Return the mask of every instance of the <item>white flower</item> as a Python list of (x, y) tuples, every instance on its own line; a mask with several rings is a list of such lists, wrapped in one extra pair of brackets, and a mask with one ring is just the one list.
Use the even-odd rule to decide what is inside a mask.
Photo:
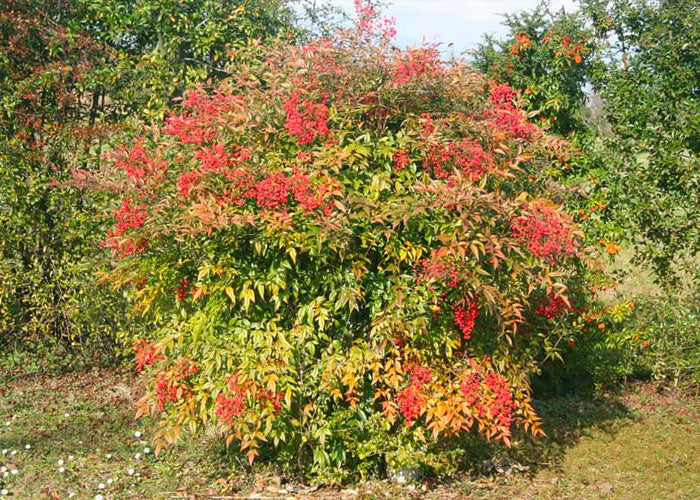
[(65, 468), (63, 467), (59, 467), (58, 472), (62, 474), (63, 473), (65, 472)]
[(11, 422), (10, 421), (6, 421), (5, 424), (5, 426), (10, 426), (11, 424)]
[(114, 481), (112, 478), (110, 478), (107, 480), (107, 484), (109, 485), (112, 485)]
[(59, 459), (57, 462), (58, 465), (60, 466), (64, 465), (64, 461), (63, 459)]
[(7, 471), (7, 467), (3, 466), (1, 467), (0, 468), (0, 472), (5, 472)]
[(97, 488), (101, 490), (105, 489), (105, 484), (103, 483), (99, 483), (97, 487)]
[(71, 460), (75, 459), (74, 458), (74, 457), (73, 455), (69, 455), (68, 459)]
[(73, 498), (75, 496), (75, 492), (71, 491), (70, 490), (68, 497), (69, 498)]
[(134, 456), (135, 459), (138, 460), (141, 458), (141, 454), (140, 453), (136, 453)]
[(133, 468), (131, 468), (127, 470), (127, 474), (130, 476), (134, 475), (134, 471), (135, 472)]
[(18, 453), (17, 450), (12, 450), (11, 455), (13, 455), (13, 456), (17, 454)]
[(1, 490), (0, 491), (0, 495), (4, 496), (8, 495), (8, 491), (7, 489), (3, 489)]
[(2, 451), (2, 455), (6, 455), (8, 451), (7, 449), (3, 449)]
[(9, 475), (9, 473), (7, 472), (3, 472), (2, 477), (8, 477)]
[(111, 459), (112, 457), (112, 455), (108, 453), (108, 454), (105, 455), (106, 459)]
[(31, 445), (30, 444), (26, 444), (25, 447), (26, 451), (27, 450), (31, 449)]
[(69, 416), (70, 418), (70, 415), (67, 411), (65, 414), (64, 412), (64, 417), (68, 418)]
[(17, 469), (13, 469), (10, 471), (12, 475), (16, 475), (18, 474), (18, 470)]
[(96, 494), (98, 495), (95, 495), (94, 500), (103, 500), (104, 497), (100, 494)]
[(146, 447), (143, 451), (144, 454), (149, 454), (151, 450), (149, 449), (151, 448)]
[(135, 430), (134, 435), (136, 438), (140, 438), (142, 434), (141, 433), (140, 431), (136, 431)]

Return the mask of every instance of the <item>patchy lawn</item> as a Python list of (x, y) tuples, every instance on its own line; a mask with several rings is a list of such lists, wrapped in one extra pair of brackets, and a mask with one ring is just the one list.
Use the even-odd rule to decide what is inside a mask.
[(272, 473), (250, 472), (226, 451), (217, 439), (187, 440), (156, 458), (149, 448), (154, 425), (147, 420), (135, 421), (132, 414), (138, 385), (131, 375), (108, 370), (48, 376), (12, 376), (0, 384), (0, 489), (6, 489), (10, 498), (33, 500), (44, 499), (137, 499), (175, 498), (184, 499), (302, 498), (325, 499), (357, 498), (362, 499), (594, 499), (700, 499), (700, 399), (673, 392), (659, 392), (653, 384), (632, 385), (625, 392), (597, 398), (569, 397), (536, 402), (547, 423), (548, 437), (537, 446), (523, 439), (510, 451), (486, 446), (474, 460), (474, 471), (447, 482), (430, 482), (406, 487), (379, 481), (338, 489), (315, 489), (307, 486), (286, 484)]

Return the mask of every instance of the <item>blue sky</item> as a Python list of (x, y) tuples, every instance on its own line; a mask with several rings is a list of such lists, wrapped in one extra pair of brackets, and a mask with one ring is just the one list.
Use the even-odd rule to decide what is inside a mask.
[[(396, 18), (397, 36), (397, 46), (420, 44), (424, 36), (430, 42), (454, 43), (454, 52), (456, 56), (462, 51), (475, 48), (485, 32), (501, 36), (505, 30), (499, 25), (501, 18), (499, 14), (532, 9), (538, 4), (537, 0), (393, 0), (387, 11), (388, 16)], [(552, 9), (564, 7), (569, 11), (574, 11), (575, 0), (551, 0)], [(353, 0), (332, 0), (336, 4), (350, 12), (353, 12)]]

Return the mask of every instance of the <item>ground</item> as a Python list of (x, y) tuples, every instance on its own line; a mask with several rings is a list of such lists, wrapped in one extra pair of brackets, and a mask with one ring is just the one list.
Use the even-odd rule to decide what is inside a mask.
[(405, 486), (378, 481), (338, 489), (316, 488), (296, 483), (288, 484), (271, 472), (259, 471), (251, 473), (230, 455), (216, 438), (186, 441), (155, 458), (148, 440), (155, 427), (148, 420), (134, 421), (134, 403), (140, 388), (135, 376), (121, 371), (96, 371), (47, 376), (0, 372), (0, 450), (0, 472), (1, 489), (16, 499), (106, 499), (279, 499), (300, 498), (319, 499), (534, 499), (700, 499), (700, 398), (650, 383), (630, 385), (620, 392), (593, 397), (582, 395), (536, 401), (537, 406), (547, 423), (548, 438), (537, 447), (523, 440), (509, 453), (494, 447), (492, 460), (475, 459), (473, 472), (460, 477)]

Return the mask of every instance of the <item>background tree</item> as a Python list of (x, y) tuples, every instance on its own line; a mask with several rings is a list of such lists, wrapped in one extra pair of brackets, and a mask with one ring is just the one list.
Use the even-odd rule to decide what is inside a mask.
[(640, 260), (650, 264), (661, 278), (674, 278), (674, 261), (680, 257), (697, 255), (700, 249), (700, 4), (691, 0), (586, 1), (581, 4), (596, 33), (596, 69), (591, 74), (592, 83), (603, 98), (605, 118), (614, 131), (613, 144), (608, 139), (610, 155), (623, 159), (600, 180), (618, 195), (615, 218), (629, 233), (631, 242), (638, 245)]
[(584, 129), (583, 111), (587, 98), (584, 87), (587, 82), (592, 45), (591, 40), (592, 34), (579, 13), (569, 14), (563, 9), (552, 13), (548, 2), (541, 2), (534, 10), (505, 14), (503, 24), (509, 31), (504, 39), (498, 41), (489, 35), (474, 53), (474, 65), (491, 78), (508, 83), (520, 90), (527, 110), (538, 113), (537, 119), (550, 125), (552, 132), (563, 135)]

